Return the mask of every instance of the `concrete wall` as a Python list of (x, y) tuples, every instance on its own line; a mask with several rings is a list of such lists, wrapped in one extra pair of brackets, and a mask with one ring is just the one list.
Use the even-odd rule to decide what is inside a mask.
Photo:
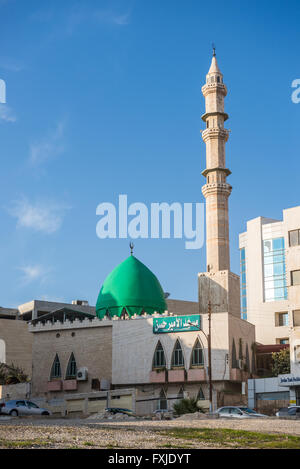
[(29, 377), (31, 377), (32, 369), (32, 343), (33, 339), (32, 335), (28, 330), (28, 326), (26, 322), (20, 320), (0, 319), (0, 326), (1, 356), (2, 361), (9, 365), (13, 364), (22, 368)]
[(165, 301), (167, 302), (168, 311), (172, 313), (175, 313), (183, 315), (185, 314), (189, 315), (190, 314), (195, 314), (199, 313), (199, 307), (198, 302), (186, 301), (182, 300), (170, 299), (169, 298)]
[(32, 383), (28, 382), (26, 383), (22, 383), (7, 385), (0, 385), (0, 400), (22, 399), (29, 398), (31, 390), (31, 384)]
[[(284, 339), (289, 337), (289, 329), (292, 325), (293, 310), (300, 309), (300, 286), (290, 286), (290, 271), (300, 269), (300, 246), (293, 247), (289, 247), (288, 231), (300, 228), (300, 207), (295, 207), (283, 211), (283, 222), (279, 221), (260, 217), (247, 222), (247, 231), (241, 234), (239, 240), (239, 248), (245, 247), (246, 257), (247, 312), (247, 320), (256, 326), (256, 341), (263, 344), (270, 344), (279, 343), (280, 339)], [(288, 290), (288, 299), (286, 300), (265, 302), (264, 293), (263, 250), (262, 240), (271, 239), (284, 236), (285, 242), (286, 266), (286, 275)], [(278, 326), (276, 322), (277, 313), (288, 312), (289, 316), (289, 326)]]
[[(87, 367), (88, 371), (88, 381), (77, 381), (78, 388), (76, 392), (86, 392), (91, 391), (91, 382), (93, 378), (105, 379), (111, 382), (112, 358), (112, 332), (111, 321), (100, 321), (96, 318), (92, 321), (75, 321), (71, 324), (68, 320), (63, 324), (59, 323), (51, 324), (31, 326), (30, 330), (34, 331), (33, 350), (32, 396), (43, 395), (47, 392), (51, 369), (56, 354), (58, 354), (60, 360), (62, 376), (62, 381), (65, 377), (68, 363), (71, 353), (73, 352), (76, 360), (77, 368)], [(48, 394), (54, 396), (59, 396), (64, 392), (60, 391), (53, 391)]]
[[(164, 349), (167, 369), (171, 369), (171, 359), (176, 340), (179, 338), (184, 355), (186, 372), (190, 369), (191, 356), (193, 347), (198, 337), (204, 349), (204, 370), (208, 364), (207, 346), (208, 322), (208, 315), (202, 315), (202, 331), (197, 331), (157, 334), (153, 334), (153, 321), (151, 317), (125, 321), (114, 321), (112, 336), (113, 343), (112, 372), (112, 383), (118, 385), (129, 385), (145, 383), (150, 383), (150, 373), (152, 369), (153, 357), (157, 343), (160, 341)], [(252, 345), (255, 340), (255, 333), (253, 325), (227, 313), (212, 314), (211, 331), (212, 355), (212, 379), (216, 381), (230, 380), (231, 356), (231, 350), (232, 338), (235, 337), (237, 345), (240, 338), (243, 342), (243, 350), (245, 355), (246, 343), (248, 346), (251, 360)]]

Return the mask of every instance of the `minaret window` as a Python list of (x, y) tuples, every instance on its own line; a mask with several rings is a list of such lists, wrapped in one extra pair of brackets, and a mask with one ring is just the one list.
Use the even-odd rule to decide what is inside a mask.
[(61, 378), (61, 370), (60, 361), (58, 355), (56, 354), (54, 361), (52, 365), (50, 377), (50, 379)]
[(179, 340), (177, 340), (173, 351), (172, 358), (172, 366), (176, 367), (183, 366), (184, 366), (184, 358), (183, 353)]
[(160, 341), (159, 341), (156, 347), (153, 360), (153, 368), (156, 368), (165, 367), (166, 363), (165, 357), (164, 350)]
[(221, 77), (217, 76), (217, 82), (220, 83), (220, 78)]

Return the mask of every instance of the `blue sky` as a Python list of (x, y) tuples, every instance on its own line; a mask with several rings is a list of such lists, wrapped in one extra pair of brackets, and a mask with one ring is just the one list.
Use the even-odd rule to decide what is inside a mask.
[[(87, 299), (94, 305), (101, 285), (107, 274), (129, 254), (128, 239), (99, 240), (96, 235), (96, 206), (102, 202), (116, 203), (119, 194), (128, 194), (128, 202), (203, 202), (201, 187), (205, 182), (201, 172), (205, 167), (205, 146), (199, 131), (203, 127), (204, 99), (200, 91), (211, 61), (211, 42), (216, 44), (218, 62), (228, 89), (225, 105), (230, 118), (226, 123), (232, 134), (227, 144), (227, 165), (232, 171), (229, 181), (233, 187), (230, 203), (230, 230), (232, 270), (239, 273), (238, 233), (245, 230), (247, 220), (261, 215), (281, 219), (282, 209), (299, 205), (299, 181), (300, 165), (299, 150), (300, 106), (291, 101), (291, 82), (299, 77), (300, 1), (226, 1), (205, 2), (200, 0), (176, 1), (163, 0), (77, 1), (0, 0), (0, 78), (6, 81), (8, 103), (0, 105), (1, 202), (0, 207), (0, 305), (12, 307), (32, 299), (71, 301), (76, 298)], [(172, 297), (193, 300), (197, 299), (197, 272), (205, 270), (205, 250), (185, 250), (184, 240), (135, 240), (135, 255), (152, 270)]]

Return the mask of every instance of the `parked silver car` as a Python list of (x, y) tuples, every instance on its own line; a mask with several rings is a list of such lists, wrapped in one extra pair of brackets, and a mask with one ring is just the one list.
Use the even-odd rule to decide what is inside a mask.
[(262, 418), (267, 417), (266, 415), (258, 413), (251, 409), (245, 406), (226, 406), (219, 408), (215, 413), (219, 415), (220, 418), (236, 418), (240, 419), (251, 418)]
[(47, 409), (38, 407), (36, 404), (31, 401), (27, 400), (12, 400), (0, 403), (0, 414), (15, 416), (24, 415), (41, 415), (48, 416), (52, 413)]
[(293, 406), (286, 407), (279, 409), (276, 413), (276, 417), (289, 418), (300, 418), (300, 406), (296, 406), (297, 405)]

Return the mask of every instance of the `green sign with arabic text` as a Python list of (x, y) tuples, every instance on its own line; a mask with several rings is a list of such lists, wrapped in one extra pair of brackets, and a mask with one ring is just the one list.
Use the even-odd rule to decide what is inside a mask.
[(153, 334), (166, 333), (178, 332), (195, 331), (199, 331), (201, 328), (201, 322), (200, 315), (187, 315), (183, 316), (172, 316), (161, 318), (153, 318)]

